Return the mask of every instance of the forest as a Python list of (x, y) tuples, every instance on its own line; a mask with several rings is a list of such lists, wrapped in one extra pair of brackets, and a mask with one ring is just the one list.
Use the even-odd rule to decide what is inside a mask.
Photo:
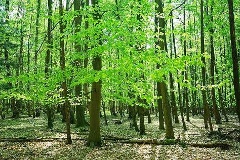
[(142, 159), (230, 159), (235, 160), (240, 159), (240, 10), (240, 0), (233, 0), (0, 0), (0, 159)]

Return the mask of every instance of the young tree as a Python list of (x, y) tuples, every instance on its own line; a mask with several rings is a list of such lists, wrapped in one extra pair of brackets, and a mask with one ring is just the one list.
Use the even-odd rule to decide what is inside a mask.
[[(4, 47), (3, 45), (4, 54), (4, 58), (6, 70), (6, 77), (10, 77), (11, 75), (11, 70), (9, 54), (10, 46), (10, 35), (9, 31), (6, 31), (5, 33), (6, 37), (4, 41)], [(5, 24), (8, 28), (9, 26), (9, 9), (10, 1), (8, 0), (6, 0), (5, 5), (5, 10), (6, 14), (5, 19)], [(13, 85), (11, 82), (8, 82), (6, 85), (6, 89), (12, 89)], [(11, 103), (11, 99), (9, 99), (4, 102), (6, 102), (5, 105), (9, 104), (8, 108), (9, 107), (12, 107)]]
[(68, 99), (68, 93), (65, 71), (65, 51), (64, 36), (63, 36), (65, 25), (64, 27), (63, 14), (63, 5), (62, 0), (59, 0), (59, 6), (60, 24), (60, 58), (60, 65), (62, 73), (64, 78), (63, 77), (62, 88), (62, 94), (64, 102), (64, 106), (66, 118), (66, 122), (67, 138), (67, 144), (71, 144), (72, 143), (70, 127), (70, 103)]
[(34, 67), (35, 65), (34, 70), (36, 75), (37, 74), (38, 62), (37, 63), (38, 59), (38, 52), (39, 34), (40, 22), (39, 24), (40, 14), (41, 4), (41, 0), (37, 0), (37, 7), (36, 22), (35, 34), (34, 47), (35, 52), (34, 55)]
[(202, 85), (204, 88), (202, 90), (202, 95), (204, 111), (204, 121), (205, 127), (206, 129), (208, 128), (208, 124), (209, 122), (210, 130), (211, 131), (213, 131), (211, 120), (210, 114), (210, 110), (207, 101), (206, 88), (206, 66), (205, 57), (204, 52), (205, 54), (204, 41), (204, 5), (203, 0), (201, 0), (201, 4), (200, 6), (201, 12), (201, 16), (200, 21), (201, 19), (201, 52), (202, 56), (201, 59), (204, 66), (202, 66)]
[[(45, 63), (45, 77), (47, 82), (50, 75), (50, 62), (52, 46), (53, 45), (52, 38), (52, 31), (51, 33), (52, 27), (52, 16), (51, 18), (52, 14), (52, 0), (48, 0), (48, 16), (47, 33), (47, 43), (48, 47), (46, 52)], [(47, 110), (48, 124), (48, 128), (51, 129), (53, 128), (53, 110), (51, 106), (49, 105), (51, 104), (47, 104), (46, 106)]]
[[(210, 44), (211, 60), (210, 66), (211, 70), (210, 69), (211, 78), (210, 76), (211, 81), (211, 85), (214, 85), (215, 83), (215, 59), (214, 42), (214, 30), (213, 26), (214, 21), (213, 16), (213, 8), (214, 0), (211, 1), (210, 10), (210, 18), (211, 22), (210, 33)], [(221, 124), (221, 118), (217, 104), (216, 100), (215, 87), (212, 87), (211, 92), (212, 102), (213, 106), (213, 110), (215, 118), (216, 124)]]

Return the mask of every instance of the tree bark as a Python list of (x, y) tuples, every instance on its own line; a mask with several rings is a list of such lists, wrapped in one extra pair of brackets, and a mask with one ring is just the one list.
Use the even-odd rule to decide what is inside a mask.
[[(186, 121), (190, 122), (189, 115), (189, 105), (188, 92), (188, 88), (186, 87), (184, 87), (183, 102), (184, 105), (183, 106), (185, 107), (186, 111)], [(187, 71), (188, 69), (185, 61), (185, 71), (183, 73), (184, 79), (184, 83), (188, 83), (188, 75)], [(185, 56), (187, 56), (187, 50), (186, 37), (184, 37), (183, 46), (184, 57)], [(184, 35), (186, 31), (186, 11), (184, 6), (184, 21), (183, 25), (184, 29)]]
[(34, 47), (34, 53), (35, 51), (34, 56), (34, 71), (36, 75), (37, 71), (37, 69), (38, 65), (37, 67), (38, 63), (37, 64), (38, 56), (38, 48), (39, 32), (39, 25), (40, 27), (39, 23), (40, 13), (41, 4), (41, 0), (37, 0), (37, 7), (36, 22), (35, 34)]
[[(80, 100), (77, 102), (76, 109), (76, 127), (82, 127), (87, 125), (87, 123), (85, 119), (85, 109), (83, 103), (83, 86), (84, 85), (80, 84), (76, 86), (75, 87), (75, 95), (77, 98), (78, 96)], [(80, 28), (82, 23), (82, 15), (78, 15), (78, 16), (75, 17), (75, 35), (78, 32), (80, 32)], [(74, 0), (74, 11), (78, 12), (78, 14), (79, 14), (81, 5), (83, 8), (83, 1), (81, 0)], [(82, 61), (81, 59), (77, 59), (75, 62), (74, 66), (78, 68), (78, 69), (82, 69)], [(82, 49), (80, 45), (79, 46), (77, 40), (74, 47), (77, 54), (81, 54), (80, 53)], [(80, 41), (79, 39), (78, 41)]]
[[(168, 139), (174, 139), (174, 135), (172, 123), (171, 111), (170, 107), (168, 94), (167, 90), (167, 86), (165, 82), (164, 81), (164, 80), (158, 84), (160, 85), (158, 89), (161, 89), (156, 91), (161, 93), (160, 94), (162, 97), (162, 106), (164, 115), (164, 119), (166, 128), (166, 133), (165, 137)], [(165, 19), (161, 17), (161, 18), (158, 19), (158, 21), (157, 25), (160, 29), (161, 34), (162, 33), (158, 38), (159, 38), (157, 44), (160, 48), (162, 50), (168, 51), (167, 50), (166, 45), (165, 28)], [(156, 1), (157, 5), (156, 12), (159, 14), (163, 14), (163, 2), (162, 0), (158, 0)], [(165, 79), (165, 77), (162, 78)], [(160, 39), (162, 40), (159, 40)]]
[(142, 135), (146, 134), (145, 131), (144, 118), (144, 114), (145, 110), (142, 106), (138, 106), (139, 108), (139, 114), (140, 124), (139, 122), (140, 128), (140, 135)]
[(234, 14), (233, 4), (233, 0), (228, 0), (229, 16), (230, 29), (231, 47), (232, 52), (233, 68), (233, 81), (234, 89), (236, 104), (236, 110), (238, 117), (239, 123), (240, 121), (240, 91), (239, 74), (239, 70), (238, 59), (236, 43), (235, 27)]
[[(210, 70), (211, 76), (211, 85), (213, 85), (211, 90), (211, 94), (213, 106), (213, 110), (215, 118), (216, 124), (221, 124), (221, 118), (218, 107), (216, 101), (216, 95), (214, 86), (215, 82), (215, 61), (214, 44), (214, 40), (213, 33), (214, 35), (214, 30), (213, 26), (212, 26), (211, 26), (210, 33), (210, 44), (211, 60), (211, 65), (210, 63), (211, 72)], [(214, 1), (211, 2), (210, 11), (210, 16), (212, 24), (210, 24), (213, 25), (213, 21), (214, 23), (213, 16), (213, 7)]]
[(206, 129), (208, 128), (208, 124), (209, 122), (210, 130), (211, 131), (213, 131), (211, 120), (210, 114), (210, 110), (208, 105), (207, 102), (206, 87), (205, 89), (206, 85), (206, 66), (205, 68), (206, 64), (204, 54), (205, 51), (204, 46), (204, 25), (203, 21), (204, 23), (203, 9), (204, 3), (203, 5), (203, 0), (201, 0), (201, 7), (200, 5), (201, 11), (201, 53), (202, 55), (201, 60), (204, 65), (203, 67), (202, 65), (202, 85), (204, 88), (202, 90), (202, 95), (204, 111), (204, 124)]
[(61, 33), (60, 42), (60, 65), (64, 78), (64, 79), (62, 83), (62, 94), (64, 101), (64, 109), (66, 117), (66, 121), (67, 139), (67, 144), (71, 144), (72, 143), (70, 127), (70, 104), (68, 98), (68, 94), (67, 87), (66, 78), (64, 74), (65, 70), (65, 50), (64, 37), (62, 36), (64, 32), (64, 28), (65, 28), (63, 20), (63, 5), (62, 0), (59, 0), (59, 7), (60, 23), (60, 35)]
[[(47, 86), (47, 81), (50, 75), (50, 63), (52, 44), (53, 46), (52, 37), (52, 32), (51, 34), (52, 26), (52, 18), (51, 20), (52, 12), (52, 0), (48, 0), (48, 20), (47, 24), (48, 22), (47, 29), (47, 44), (48, 46), (45, 59), (45, 74), (46, 84)], [(51, 105), (50, 104), (46, 104), (47, 112), (48, 124), (48, 128), (51, 129), (53, 128), (53, 113), (54, 113)]]
[[(101, 145), (102, 141), (101, 143), (100, 126), (100, 113), (101, 99), (101, 95), (102, 81), (100, 80), (97, 81), (92, 83), (91, 99), (90, 110), (89, 108), (90, 118), (90, 130), (88, 138), (88, 144), (91, 146), (97, 146)], [(97, 71), (101, 71), (102, 65), (102, 60), (100, 55), (98, 54), (99, 55), (94, 56), (92, 61), (93, 69), (93, 70)], [(94, 15), (93, 14), (94, 21), (98, 22), (95, 24), (98, 25), (100, 18), (100, 14), (97, 7), (98, 5), (98, 0), (92, 0), (92, 5), (95, 10), (96, 8)], [(100, 45), (101, 45), (101, 41), (98, 39)]]
[(162, 99), (160, 98), (161, 94), (161, 91), (160, 82), (157, 82), (157, 95), (158, 99), (157, 100), (158, 112), (159, 124), (159, 128), (160, 130), (164, 130), (165, 129), (164, 126), (164, 121), (163, 112), (162, 103)]

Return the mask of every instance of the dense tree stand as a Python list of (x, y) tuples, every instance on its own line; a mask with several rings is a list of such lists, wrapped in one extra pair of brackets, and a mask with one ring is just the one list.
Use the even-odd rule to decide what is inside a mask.
[[(0, 3), (0, 159), (179, 159), (240, 159), (239, 151), (240, 93), (239, 64), (240, 38), (240, 14), (239, 10), (240, 0), (229, 0), (223, 1), (211, 0), (205, 1), (173, 0), (67, 0), (3, 0)], [(219, 149), (210, 148), (227, 149), (219, 154)]]

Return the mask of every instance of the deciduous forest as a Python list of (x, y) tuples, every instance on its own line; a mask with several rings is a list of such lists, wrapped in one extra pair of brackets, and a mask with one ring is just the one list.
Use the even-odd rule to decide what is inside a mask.
[(240, 0), (233, 0), (0, 0), (0, 159), (142, 159), (230, 159), (235, 160), (240, 159), (240, 18)]

